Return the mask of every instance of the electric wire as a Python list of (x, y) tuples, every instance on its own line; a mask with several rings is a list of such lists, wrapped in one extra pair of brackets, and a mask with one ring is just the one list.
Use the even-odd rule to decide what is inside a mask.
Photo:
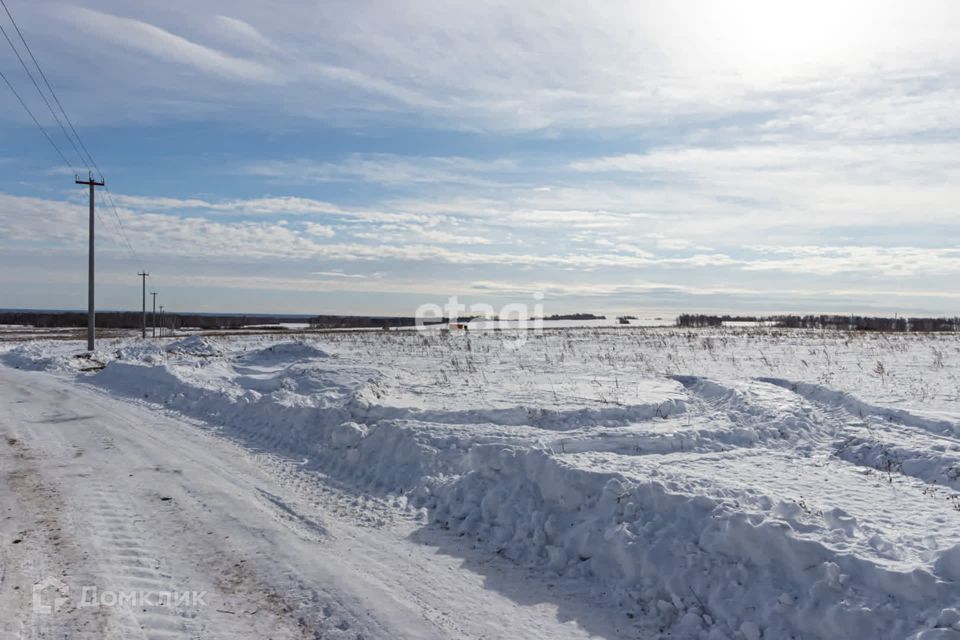
[(46, 130), (41, 124), (12, 84), (5, 74), (0, 69), (0, 76), (19, 102), (28, 115), (67, 166), (76, 174), (76, 170), (68, 159)]
[[(116, 223), (112, 225), (117, 229), (127, 250), (144, 271), (142, 260), (129, 238), (114, 200), (102, 172), (77, 131), (33, 52), (4, 0), (0, 0), (0, 3), (40, 76), (72, 133), (73, 137), (69, 134), (15, 45), (1, 23), (0, 30), (52, 115), (90, 175), (95, 169), (102, 183)], [(61, 157), (76, 175), (76, 170), (31, 112), (23, 100), (5, 76), (4, 80)]]
[(0, 23), (0, 31), (9, 45), (49, 111), (65, 136), (68, 140), (83, 165), (90, 168), (73, 139), (68, 133), (63, 123), (55, 111), (44, 93), (41, 89), (36, 79), (8, 34), (2, 23)]
[[(6, 13), (42, 79), (75, 137), (90, 163), (99, 173), (99, 169), (93, 159), (76, 130), (73, 124), (62, 105), (56, 93), (53, 89), (27, 42), (6, 4), (5, 0), (0, 0), (0, 4)], [(101, 181), (103, 181), (103, 177), (101, 173)]]

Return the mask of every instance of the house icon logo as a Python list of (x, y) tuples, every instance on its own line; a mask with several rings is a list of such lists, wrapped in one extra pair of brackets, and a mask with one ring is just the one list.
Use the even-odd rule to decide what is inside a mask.
[(57, 613), (69, 599), (69, 586), (57, 578), (51, 577), (47, 577), (42, 580), (34, 584), (32, 591), (33, 601), (33, 611), (38, 614), (48, 614)]

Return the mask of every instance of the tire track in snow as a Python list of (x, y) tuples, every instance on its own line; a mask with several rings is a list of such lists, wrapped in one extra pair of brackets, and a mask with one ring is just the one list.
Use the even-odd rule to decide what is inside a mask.
[[(890, 481), (896, 476), (902, 475), (960, 491), (960, 439), (953, 435), (956, 424), (915, 415), (904, 410), (884, 408), (869, 404), (845, 392), (836, 391), (820, 385), (762, 377), (758, 381), (788, 390), (818, 410), (824, 417), (824, 421), (833, 424), (836, 437), (832, 444), (833, 453), (842, 460), (886, 473)], [(960, 510), (960, 497), (949, 493), (942, 497), (954, 503)]]
[[(37, 455), (26, 443), (22, 434), (6, 428), (2, 436), (8, 449), (0, 454), (0, 460), (9, 459), (4, 481), (10, 492), (5, 511), (7, 518), (14, 518), (19, 530), (10, 538), (0, 540), (0, 601), (5, 605), (0, 627), (0, 637), (23, 639), (68, 637), (83, 640), (100, 640), (105, 637), (112, 622), (111, 616), (80, 609), (71, 600), (57, 601), (64, 595), (59, 586), (71, 576), (84, 574), (88, 563), (82, 551), (63, 498), (57, 486), (43, 478)], [(45, 584), (51, 585), (36, 595), (33, 588)]]
[[(748, 446), (791, 446), (808, 456), (828, 452), (843, 461), (887, 474), (889, 481), (901, 474), (956, 490), (960, 488), (960, 440), (940, 431), (951, 431), (948, 422), (933, 420), (901, 410), (889, 410), (863, 402), (849, 394), (813, 384), (766, 378), (728, 384), (694, 376), (676, 376), (702, 404), (703, 408), (697, 415), (720, 424), (731, 424), (752, 429), (758, 434), (756, 443), (744, 442), (744, 438), (723, 438), (724, 442)], [(941, 496), (943, 500), (960, 505), (960, 498), (949, 492)], [(707, 444), (701, 451), (723, 450)]]
[(816, 438), (829, 428), (824, 425), (815, 411), (788, 392), (776, 390), (752, 380), (729, 382), (722, 382), (704, 377), (675, 375), (671, 377), (682, 384), (698, 409), (694, 420), (708, 424), (707, 435), (729, 447), (781, 446), (802, 447), (812, 438)]
[[(310, 628), (304, 620), (283, 620), (293, 609), (273, 607), (270, 599), (271, 587), (244, 576), (243, 559), (197, 536), (197, 530), (174, 524), (179, 516), (179, 507), (152, 488), (147, 501), (143, 501), (144, 474), (154, 474), (153, 487), (165, 485), (155, 474), (166, 473), (138, 437), (162, 442), (162, 436), (127, 417), (106, 413), (98, 400), (68, 393), (52, 403), (64, 402), (74, 408), (99, 410), (100, 420), (75, 428), (62, 421), (45, 424), (44, 416), (55, 415), (46, 410), (37, 420), (36, 408), (24, 403), (14, 421), (31, 426), (23, 438), (33, 442), (45, 461), (44, 470), (37, 469), (36, 478), (46, 476), (57, 497), (63, 532), (68, 530), (78, 561), (64, 565), (64, 548), (49, 545), (38, 554), (40, 568), (26, 573), (32, 581), (52, 575), (61, 579), (68, 590), (67, 606), (55, 615), (33, 616), (30, 638), (64, 637), (103, 640), (166, 640), (174, 638), (205, 638), (229, 640), (252, 637), (313, 638), (320, 625)], [(206, 601), (197, 606), (148, 606), (170, 593), (175, 598), (192, 591), (206, 593)], [(146, 607), (129, 602), (140, 593), (151, 593)], [(244, 603), (259, 601), (248, 618), (242, 617)], [(222, 594), (217, 587), (231, 582), (231, 591)], [(93, 589), (107, 598), (101, 602), (93, 597)], [(336, 618), (328, 624), (331, 628), (343, 620)], [(356, 637), (325, 634), (328, 638)]]
[(683, 385), (687, 397), (659, 406), (683, 408), (677, 415), (659, 411), (619, 427), (592, 428), (585, 425), (558, 438), (545, 438), (543, 442), (546, 447), (559, 454), (601, 452), (639, 456), (643, 455), (700, 452), (705, 453), (760, 446), (793, 446), (821, 427), (812, 411), (799, 403), (787, 393), (775, 394), (785, 397), (771, 398), (768, 386), (747, 382), (733, 386), (702, 377), (674, 375), (670, 378)]
[[(251, 637), (253, 621), (262, 633), (268, 620), (273, 619), (278, 623), (271, 628), (272, 637), (313, 639), (317, 637), (350, 640), (363, 636), (355, 631), (358, 625), (341, 601), (326, 596), (305, 581), (290, 575), (286, 584), (278, 584), (264, 579), (260, 568), (261, 554), (248, 554), (227, 540), (219, 542), (197, 537), (197, 533), (211, 526), (212, 519), (221, 518), (206, 500), (192, 490), (189, 482), (179, 484), (180, 470), (146, 465), (142, 471), (152, 474), (173, 475), (179, 481), (164, 490), (174, 497), (154, 492), (150, 496), (157, 507), (146, 522), (116, 502), (117, 483), (99, 484), (100, 524), (113, 528), (111, 544), (133, 556), (132, 560), (119, 562), (120, 575), (112, 574), (113, 578), (149, 591), (173, 590), (181, 595), (195, 589), (205, 592), (204, 606), (190, 610), (155, 610), (134, 615), (149, 639), (192, 637), (231, 640)], [(277, 496), (271, 501), (251, 485), (249, 500), (304, 541), (317, 542), (323, 529)], [(173, 580), (172, 571), (163, 561), (171, 552), (163, 553), (156, 538), (145, 527), (148, 521), (155, 522), (159, 519), (164, 521), (164, 532), (182, 532), (184, 541), (170, 540), (171, 546), (182, 555), (178, 561), (195, 563), (189, 582)], [(205, 459), (202, 463), (223, 479), (234, 480), (228, 470)], [(180, 448), (184, 465), (195, 461), (188, 450)], [(124, 451), (128, 443), (120, 441), (115, 445)], [(205, 512), (210, 518), (198, 517)]]
[[(81, 505), (91, 540), (97, 541), (96, 551), (100, 557), (99, 565), (103, 571), (99, 581), (103, 593), (93, 601), (117, 609), (117, 617), (126, 623), (119, 635), (123, 637), (136, 637), (148, 640), (162, 640), (166, 638), (199, 637), (200, 627), (194, 619), (198, 611), (178, 606), (171, 600), (188, 591), (184, 584), (178, 584), (163, 561), (161, 551), (153, 545), (141, 524), (145, 521), (124, 496), (121, 489), (103, 480), (93, 478), (84, 494), (88, 499)], [(111, 605), (114, 596), (106, 597), (111, 592), (126, 594), (149, 594), (142, 605)]]
[(758, 381), (787, 389), (810, 401), (826, 407), (843, 410), (851, 414), (864, 418), (869, 416), (888, 422), (926, 431), (936, 435), (954, 438), (960, 437), (960, 425), (948, 420), (918, 415), (903, 409), (874, 405), (861, 400), (850, 393), (836, 390), (818, 384), (792, 381), (779, 378), (760, 377)]

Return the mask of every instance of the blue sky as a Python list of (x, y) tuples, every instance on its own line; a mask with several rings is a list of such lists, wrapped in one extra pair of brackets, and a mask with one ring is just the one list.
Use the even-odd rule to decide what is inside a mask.
[[(181, 2), (7, 0), (9, 6), (107, 180), (136, 257), (125, 248), (109, 208), (101, 205), (98, 306), (135, 309), (139, 303), (138, 270), (145, 266), (168, 308), (181, 310), (412, 314), (421, 303), (443, 303), (448, 296), (498, 306), (543, 292), (546, 312), (784, 311), (949, 314), (960, 312), (959, 215), (960, 49), (955, 34), (960, 8), (952, 2), (522, 2)], [(84, 191), (5, 88), (0, 89), (0, 307), (82, 308), (85, 304), (86, 215)], [(5, 42), (0, 42), (0, 65), (65, 152), (71, 150)]]

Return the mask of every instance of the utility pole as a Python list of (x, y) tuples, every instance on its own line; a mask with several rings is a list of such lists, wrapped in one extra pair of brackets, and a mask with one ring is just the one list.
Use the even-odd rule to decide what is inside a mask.
[(160, 337), (162, 338), (164, 334), (164, 314), (163, 312), (164, 306), (162, 305), (159, 306), (160, 312)]
[(75, 184), (89, 185), (89, 225), (88, 272), (88, 315), (87, 338), (87, 351), (93, 351), (95, 347), (95, 276), (94, 272), (95, 260), (95, 229), (94, 225), (95, 215), (95, 186), (104, 186), (104, 182), (94, 180), (90, 172), (87, 181), (82, 181), (75, 177)]
[(146, 338), (146, 318), (145, 295), (146, 295), (145, 288), (145, 278), (151, 274), (145, 272), (141, 272), (137, 275), (142, 277), (142, 338)]
[(156, 337), (156, 300), (157, 292), (151, 292), (153, 299), (153, 305), (151, 317), (152, 333), (152, 337)]

